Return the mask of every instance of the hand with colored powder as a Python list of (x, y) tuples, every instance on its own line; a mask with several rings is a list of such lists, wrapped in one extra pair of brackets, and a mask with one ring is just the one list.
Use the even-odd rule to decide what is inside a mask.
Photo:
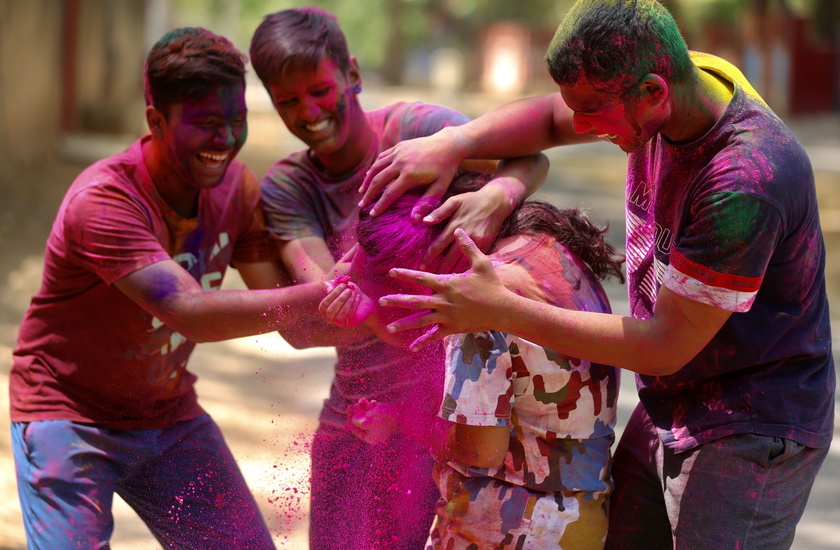
[(374, 314), (376, 306), (372, 300), (360, 290), (356, 284), (351, 282), (350, 276), (345, 275), (337, 275), (335, 279), (322, 282), (322, 289), (326, 295), (319, 304), (319, 312), (331, 323), (344, 327), (354, 327), (365, 322)]
[(387, 441), (398, 429), (391, 405), (363, 398), (348, 407), (345, 428), (355, 436), (371, 445), (376, 445)]

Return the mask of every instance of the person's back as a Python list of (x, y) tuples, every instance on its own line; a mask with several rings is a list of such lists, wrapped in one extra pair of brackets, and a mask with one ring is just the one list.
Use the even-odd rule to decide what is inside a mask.
[[(536, 548), (591, 549), (601, 546), (607, 530), (609, 496), (613, 490), (610, 469), (619, 384), (618, 369), (567, 357), (514, 335), (494, 331), (451, 336), (446, 339), (447, 377), (441, 416), (452, 422), (474, 426), (509, 426), (511, 439), (503, 464), (495, 468), (478, 468), (452, 461), (437, 466), (436, 477), (445, 505), (440, 505), (432, 535), (433, 549), (468, 548), (472, 542), (480, 548), (495, 548), (507, 542)], [(495, 264), (525, 270), (543, 296), (533, 298), (567, 309), (596, 312), (610, 312), (606, 295), (589, 268), (551, 236), (541, 234), (518, 237), (495, 248), (488, 256)]]

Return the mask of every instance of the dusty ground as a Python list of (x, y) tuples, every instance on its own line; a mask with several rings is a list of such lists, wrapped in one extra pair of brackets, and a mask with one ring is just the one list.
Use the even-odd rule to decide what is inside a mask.
[[(199, 345), (190, 366), (199, 375), (198, 391), (203, 404), (219, 423), (272, 529), (278, 548), (305, 549), (308, 512), (308, 448), (317, 415), (331, 379), (332, 349), (322, 348), (296, 352), (273, 334), (221, 343)], [(7, 372), (18, 323), (39, 282), (44, 240), (65, 187), (90, 159), (77, 158), (46, 165), (25, 175), (11, 189), (3, 188), (0, 201), (0, 344), (0, 416), (0, 493), (6, 497), (0, 502), (0, 550), (24, 549), (25, 545), (16, 493), (7, 425), (8, 415)], [(623, 243), (622, 177), (624, 164), (621, 153), (597, 146), (572, 153), (559, 150), (551, 151), (552, 171), (540, 195), (553, 202), (584, 207), (598, 220), (611, 222), (613, 242)], [(829, 253), (829, 288), (834, 308), (835, 345), (840, 327), (840, 247), (840, 121), (836, 116), (790, 122), (809, 149), (817, 169), (822, 215)], [(794, 545), (795, 550), (840, 549), (840, 452), (833, 450), (818, 480)], [(260, 175), (272, 161), (299, 145), (288, 136), (273, 115), (260, 110), (260, 99), (248, 98), (252, 110), (249, 141), (241, 156)], [(116, 531), (112, 542), (115, 549), (154, 549), (159, 547), (133, 512), (119, 500), (115, 505)], [(107, 155), (118, 143), (87, 140), (70, 148), (94, 157)], [(430, 101), (448, 104), (474, 115), (494, 105), (491, 98), (460, 105), (451, 98), (425, 98)], [(625, 421), (636, 400), (632, 378), (624, 377), (619, 422)], [(608, 288), (617, 312), (626, 310), (622, 287)], [(396, 98), (366, 91), (367, 107)], [(234, 273), (226, 282), (227, 287), (242, 285)]]

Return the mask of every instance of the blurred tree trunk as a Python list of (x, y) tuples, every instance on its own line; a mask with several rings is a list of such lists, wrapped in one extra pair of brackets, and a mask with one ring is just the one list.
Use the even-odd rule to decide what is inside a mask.
[(406, 59), (406, 50), (403, 18), (405, 10), (404, 0), (387, 0), (388, 32), (385, 48), (385, 52), (381, 69), (381, 75), (386, 83), (397, 85), (402, 83), (404, 66)]
[(812, 23), (816, 34), (819, 38), (836, 44), (840, 39), (840, 3), (836, 0), (816, 0), (813, 8), (812, 17)]

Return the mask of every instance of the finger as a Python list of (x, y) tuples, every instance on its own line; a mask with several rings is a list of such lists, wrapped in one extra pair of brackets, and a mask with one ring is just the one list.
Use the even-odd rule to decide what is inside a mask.
[(342, 310), (350, 299), (351, 301), (354, 295), (352, 290), (345, 288), (326, 309), (324, 315), (327, 319), (329, 321), (342, 327), (346, 317), (342, 317)]
[(334, 314), (336, 324), (343, 327), (348, 325), (350, 320), (353, 316), (357, 308), (359, 297), (357, 293), (349, 291), (350, 295), (347, 299), (344, 300), (339, 310)]
[(470, 262), (470, 266), (474, 267), (484, 261), (489, 263), (488, 259), (481, 251), (475, 243), (463, 229), (459, 228), (455, 230), (455, 239), (460, 249)]
[(443, 335), (439, 325), (434, 325), (422, 335), (412, 342), (409, 347), (410, 351), (417, 352), (432, 343), (443, 338)]
[(366, 435), (367, 437), (367, 430), (362, 430), (352, 425), (345, 425), (345, 429), (354, 436), (358, 438), (363, 441), (367, 442)]
[(385, 188), (386, 192), (390, 184), (399, 178), (399, 171), (394, 167), (389, 167), (384, 169), (371, 179), (358, 204), (361, 210), (365, 208), (376, 201)]
[(412, 314), (393, 322), (386, 327), (386, 330), (391, 333), (401, 332), (401, 331), (425, 327), (434, 324), (438, 321), (435, 317), (433, 312), (427, 311), (423, 311)]
[(422, 221), (427, 224), (436, 224), (452, 216), (460, 208), (462, 201), (457, 197), (451, 197), (438, 207), (427, 214), (423, 217)]
[[(447, 225), (440, 234), (432, 243), (421, 261), (420, 268), (425, 270), (428, 265), (432, 265), (435, 261), (440, 259), (441, 254), (446, 254), (450, 248), (459, 249), (454, 244), (454, 228)], [(439, 273), (446, 273), (447, 271), (441, 264), (436, 271)]]
[(398, 175), (390, 181), (378, 197), (369, 212), (373, 218), (384, 211), (409, 189), (413, 186), (403, 177)]
[(445, 180), (437, 179), (428, 185), (425, 190), (412, 209), (411, 218), (414, 222), (418, 222), (432, 210), (439, 202), (447, 188), (447, 185), (441, 183)]
[(398, 280), (427, 287), (437, 291), (441, 286), (438, 275), (424, 271), (401, 268), (392, 268), (389, 272), (390, 276)]
[(331, 288), (328, 293), (322, 299), (318, 306), (318, 310), (322, 315), (326, 314), (328, 307), (334, 303), (334, 302), (340, 295), (347, 286), (342, 284), (336, 285), (329, 283), (325, 283), (332, 287)]
[(333, 291), (337, 285), (335, 281), (331, 280), (323, 280), (320, 286), (322, 292), (325, 297), (329, 295)]
[(384, 307), (395, 307), (412, 310), (431, 310), (436, 302), (434, 295), (420, 295), (394, 294), (380, 297), (378, 304)]
[(365, 412), (366, 412), (372, 408), (376, 404), (376, 400), (369, 400), (368, 398), (362, 397), (357, 402), (358, 407)]
[(365, 207), (375, 195), (370, 198), (370, 191), (373, 184), (373, 180), (385, 169), (391, 165), (390, 157), (393, 155), (393, 148), (380, 153), (376, 160), (368, 170), (360, 187), (359, 191), (363, 196), (359, 207)]
[[(461, 251), (460, 248), (453, 243), (452, 246), (448, 247), (444, 252), (443, 258), (440, 263), (439, 272), (442, 273), (454, 273), (463, 272), (468, 266), (468, 261)], [(463, 264), (463, 268), (458, 270), (459, 264)]]
[(369, 429), (370, 424), (371, 424), (370, 420), (366, 415), (362, 414), (363, 415), (357, 415), (350, 419), (350, 424), (356, 428), (361, 429)]
[(324, 274), (324, 280), (328, 280), (333, 279), (337, 282), (346, 282), (351, 279), (347, 274), (351, 270), (353, 260), (359, 249), (358, 244), (354, 244), (334, 265), (328, 272)]

